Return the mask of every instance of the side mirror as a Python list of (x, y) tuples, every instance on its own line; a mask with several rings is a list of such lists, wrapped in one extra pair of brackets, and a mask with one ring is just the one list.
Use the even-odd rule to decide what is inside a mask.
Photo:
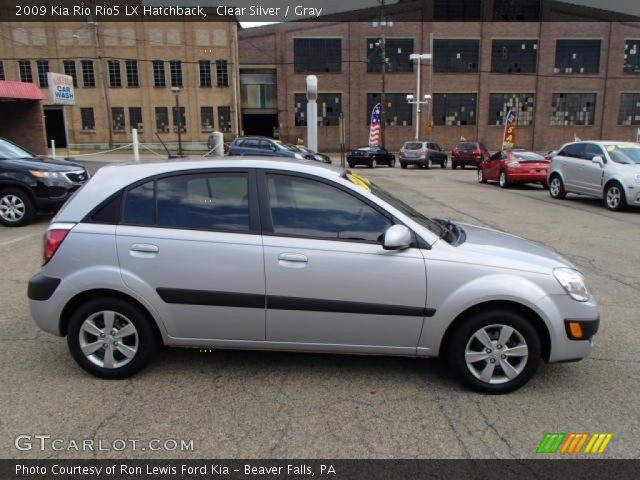
[(605, 162), (602, 156), (597, 155), (593, 157), (591, 161), (596, 164), (603, 166)]
[(383, 239), (383, 248), (386, 250), (399, 250), (409, 248), (412, 242), (412, 237), (411, 232), (405, 225), (392, 225), (385, 231)]

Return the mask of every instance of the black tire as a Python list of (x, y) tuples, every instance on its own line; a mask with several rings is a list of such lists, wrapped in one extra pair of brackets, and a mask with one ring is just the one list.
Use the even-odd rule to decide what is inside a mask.
[(404, 162), (400, 162), (401, 167), (402, 169), (406, 169), (408, 165)]
[(388, 164), (389, 167), (391, 168), (395, 168), (396, 162), (395, 158), (391, 158), (391, 159)]
[[(485, 393), (496, 394), (502, 394), (511, 392), (523, 386), (532, 378), (536, 371), (541, 358), (541, 345), (539, 336), (536, 330), (526, 318), (514, 311), (498, 309), (476, 313), (470, 316), (454, 331), (447, 344), (445, 354), (450, 367), (464, 384), (474, 390)], [(528, 357), (507, 357), (500, 354), (497, 347), (502, 346), (501, 350), (508, 346), (494, 345), (494, 350), (487, 356), (497, 356), (498, 360), (493, 359), (494, 373), (498, 373), (497, 379), (502, 383), (490, 383), (482, 380), (476, 376), (479, 370), (488, 365), (489, 360), (479, 360), (472, 365), (477, 365), (475, 375), (465, 360), (465, 351), (468, 345), (474, 345), (477, 340), (473, 340), (474, 334), (485, 327), (490, 327), (496, 325), (501, 325), (513, 328), (516, 332), (509, 338), (516, 339), (518, 334), (525, 342)], [(513, 379), (508, 379), (500, 363), (500, 356), (511, 365), (516, 364), (515, 369), (522, 368)], [(479, 350), (484, 350), (481, 345)]]
[(348, 162), (349, 168), (354, 168), (354, 163), (350, 162)]
[[(29, 195), (23, 190), (19, 188), (11, 188), (0, 189), (0, 224), (10, 227), (17, 227), (26, 225), (32, 222), (35, 215), (35, 207)], [(16, 220), (12, 220), (11, 216), (17, 216)]]
[(375, 169), (377, 166), (377, 162), (375, 158), (371, 158), (369, 162), (369, 168)]
[(608, 209), (614, 211), (624, 211), (627, 206), (626, 197), (624, 189), (617, 181), (611, 181), (606, 187), (603, 200)]
[(457, 169), (458, 167), (458, 165), (456, 163), (452, 162), (452, 169)]
[(433, 162), (431, 158), (429, 157), (428, 156), (426, 162), (425, 166), (427, 169), (431, 169), (433, 166)]
[(549, 192), (551, 197), (555, 199), (564, 199), (567, 193), (564, 186), (562, 179), (557, 173), (551, 176), (549, 184)]
[(509, 182), (508, 178), (507, 173), (505, 170), (501, 170), (499, 174), (499, 178), (498, 182), (500, 187), (505, 189), (509, 187)]
[(479, 168), (478, 170), (477, 179), (479, 183), (487, 183), (487, 180), (485, 176), (482, 168)]
[[(158, 349), (160, 340), (150, 320), (140, 308), (125, 300), (117, 298), (102, 297), (89, 300), (74, 311), (69, 321), (67, 339), (68, 346), (75, 361), (86, 371), (97, 377), (108, 379), (120, 379), (130, 377), (145, 367)], [(120, 367), (106, 368), (93, 362), (83, 353), (80, 342), (81, 326), (90, 316), (102, 311), (111, 311), (123, 316), (134, 325), (137, 332), (137, 351), (129, 362)], [(100, 340), (96, 335), (95, 340)], [(113, 355), (122, 356), (118, 353)]]
[(443, 160), (442, 160), (441, 164), (441, 168), (446, 169), (447, 167), (447, 160), (445, 159)]

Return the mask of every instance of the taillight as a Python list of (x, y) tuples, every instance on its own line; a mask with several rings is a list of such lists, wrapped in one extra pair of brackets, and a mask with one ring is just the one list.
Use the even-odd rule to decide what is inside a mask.
[(452, 151), (452, 155), (458, 155), (458, 151), (457, 149), (453, 149)]
[(45, 233), (44, 240), (43, 265), (47, 263), (54, 255), (68, 234), (70, 230), (66, 229), (50, 229)]
[(482, 155), (482, 151), (478, 149), (476, 150), (474, 150), (473, 153), (475, 156), (480, 156)]

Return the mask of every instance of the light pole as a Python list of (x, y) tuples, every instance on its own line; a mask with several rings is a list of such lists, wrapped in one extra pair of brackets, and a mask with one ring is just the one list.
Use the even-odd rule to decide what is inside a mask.
[(414, 97), (411, 93), (406, 96), (408, 104), (416, 104), (417, 113), (416, 115), (417, 119), (416, 121), (415, 140), (417, 141), (419, 140), (420, 128), (419, 122), (420, 114), (420, 104), (429, 104), (431, 98), (431, 94), (425, 94), (422, 101), (418, 99), (414, 100)]
[(414, 102), (409, 100), (409, 95), (407, 98), (409, 103), (416, 103), (416, 136), (415, 140), (419, 140), (419, 136), (420, 115), (421, 111), (420, 109), (420, 105), (428, 102), (432, 96), (428, 95), (429, 99), (427, 101), (427, 95), (425, 95), (425, 101), (421, 102), (420, 100), (421, 78), (421, 60), (432, 60), (432, 54), (422, 54), (414, 53), (409, 56), (409, 60), (416, 62), (417, 72), (416, 95), (416, 101)]
[(178, 144), (178, 156), (181, 157), (183, 156), (182, 143), (181, 135), (182, 125), (182, 118), (180, 109), (179, 96), (181, 90), (180, 87), (172, 87), (171, 90), (175, 95), (175, 109), (177, 122)]

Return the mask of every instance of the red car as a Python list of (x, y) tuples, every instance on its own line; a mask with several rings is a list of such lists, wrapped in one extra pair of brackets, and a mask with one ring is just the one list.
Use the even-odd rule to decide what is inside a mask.
[(488, 159), (490, 155), (485, 145), (481, 142), (465, 142), (467, 141), (458, 143), (451, 153), (452, 164), (452, 168), (455, 169), (459, 166), (464, 168), (468, 165), (478, 168), (484, 159)]
[(489, 180), (498, 181), (500, 187), (505, 188), (512, 184), (535, 183), (541, 183), (546, 189), (547, 183), (547, 175), (550, 163), (545, 157), (534, 152), (519, 150), (507, 150), (503, 151), (499, 151), (482, 162), (478, 170), (478, 182), (485, 183)]

